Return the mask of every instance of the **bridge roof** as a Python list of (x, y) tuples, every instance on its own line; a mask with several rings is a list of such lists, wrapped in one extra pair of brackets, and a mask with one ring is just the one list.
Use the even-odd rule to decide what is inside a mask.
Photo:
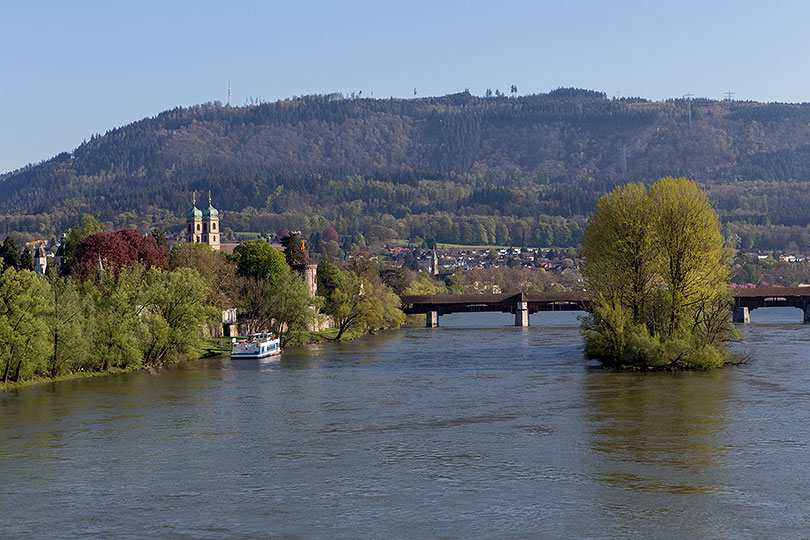
[[(448, 305), (471, 304), (513, 304), (519, 301), (533, 303), (566, 302), (587, 302), (592, 299), (587, 292), (576, 291), (574, 292), (553, 292), (506, 294), (459, 294), (415, 295), (404, 295), (400, 297), (403, 305)], [(729, 290), (733, 298), (747, 298), (810, 297), (810, 287), (758, 287), (756, 288), (733, 288)]]
[(422, 304), (440, 305), (461, 304), (495, 304), (499, 303), (510, 304), (520, 301), (532, 303), (537, 302), (566, 302), (587, 301), (590, 297), (585, 292), (546, 292), (540, 293), (496, 294), (448, 294), (426, 295), (404, 295), (400, 297), (403, 305)]
[(791, 296), (810, 297), (810, 287), (758, 287), (754, 288), (737, 288), (731, 289), (732, 296), (737, 298), (746, 297), (786, 297)]

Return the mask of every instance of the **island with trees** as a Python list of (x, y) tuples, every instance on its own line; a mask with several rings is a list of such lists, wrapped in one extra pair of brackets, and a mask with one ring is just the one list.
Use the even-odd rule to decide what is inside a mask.
[(705, 369), (721, 366), (728, 359), (724, 344), (736, 334), (730, 315), (731, 299), (729, 291), (729, 250), (725, 248), (718, 219), (705, 192), (689, 179), (666, 177), (647, 188), (641, 183), (632, 183), (615, 189), (600, 201), (586, 231), (582, 251), (585, 264), (584, 271), (593, 300), (593, 310), (583, 323), (586, 356), (598, 359), (606, 366), (631, 369)]

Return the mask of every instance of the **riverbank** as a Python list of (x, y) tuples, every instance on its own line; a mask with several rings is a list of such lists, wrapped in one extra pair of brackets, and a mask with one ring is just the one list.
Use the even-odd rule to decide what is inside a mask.
[[(62, 375), (55, 377), (36, 377), (24, 380), (5, 383), (0, 382), (0, 392), (6, 392), (22, 388), (46, 383), (96, 377), (148, 369), (155, 366), (142, 366), (135, 368), (124, 368), (114, 367), (105, 371), (85, 372), (79, 372)], [(229, 354), (231, 350), (231, 338), (226, 337), (206, 338), (199, 355), (186, 357), (185, 362), (220, 355)], [(331, 328), (320, 331), (304, 332), (295, 336), (287, 346), (298, 346), (328, 342), (334, 342), (338, 332), (337, 328)], [(349, 330), (342, 335), (340, 341), (353, 340), (368, 334), (366, 332), (356, 330)]]
[(20, 381), (14, 381), (6, 383), (0, 382), (0, 392), (6, 392), (26, 387), (53, 382), (83, 379), (122, 373), (129, 371), (135, 371), (115, 367), (106, 371), (90, 372), (80, 372), (67, 374), (54, 377), (36, 377)]

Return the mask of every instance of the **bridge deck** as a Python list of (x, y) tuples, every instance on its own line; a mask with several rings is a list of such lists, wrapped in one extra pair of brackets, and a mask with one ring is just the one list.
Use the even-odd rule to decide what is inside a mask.
[[(591, 298), (587, 292), (557, 292), (502, 294), (470, 294), (404, 295), (400, 297), (405, 313), (426, 313), (434, 311), (443, 314), (458, 312), (483, 311), (493, 311), (514, 312), (519, 302), (525, 302), (529, 312), (553, 310), (586, 310), (590, 308)], [(769, 306), (791, 306), (803, 309), (810, 305), (810, 287), (761, 287), (759, 288), (734, 288), (730, 290), (735, 307), (747, 307), (751, 309)]]
[(589, 307), (590, 299), (585, 292), (550, 292), (548, 293), (488, 294), (474, 294), (454, 295), (450, 294), (428, 295), (405, 295), (401, 297), (403, 309), (406, 313), (426, 313), (434, 311), (443, 314), (459, 312), (488, 311), (497, 311), (514, 313), (518, 303), (526, 303), (526, 309), (531, 312), (554, 310), (584, 310)]

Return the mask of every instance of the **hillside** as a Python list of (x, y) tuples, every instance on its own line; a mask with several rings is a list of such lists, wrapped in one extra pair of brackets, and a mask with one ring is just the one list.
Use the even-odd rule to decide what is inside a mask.
[(0, 176), (0, 231), (28, 231), (52, 236), (83, 213), (92, 213), (111, 227), (132, 226), (178, 229), (195, 190), (199, 195), (211, 190), (215, 205), (225, 211), (223, 223), (233, 230), (275, 230), (283, 226), (310, 234), (333, 224), (341, 235), (354, 236), (359, 244), (391, 238), (434, 238), (444, 242), (482, 244), (577, 245), (585, 219), (600, 196), (617, 184), (632, 180), (652, 181), (664, 175), (687, 176), (708, 186), (729, 232), (740, 236), (743, 247), (810, 249), (810, 104), (768, 104), (704, 100), (653, 102), (640, 99), (608, 99), (600, 92), (562, 88), (551, 93), (518, 97), (476, 97), (466, 93), (426, 99), (346, 99), (339, 95), (313, 96), (241, 108), (210, 104), (171, 110), (111, 131), (40, 164)]

